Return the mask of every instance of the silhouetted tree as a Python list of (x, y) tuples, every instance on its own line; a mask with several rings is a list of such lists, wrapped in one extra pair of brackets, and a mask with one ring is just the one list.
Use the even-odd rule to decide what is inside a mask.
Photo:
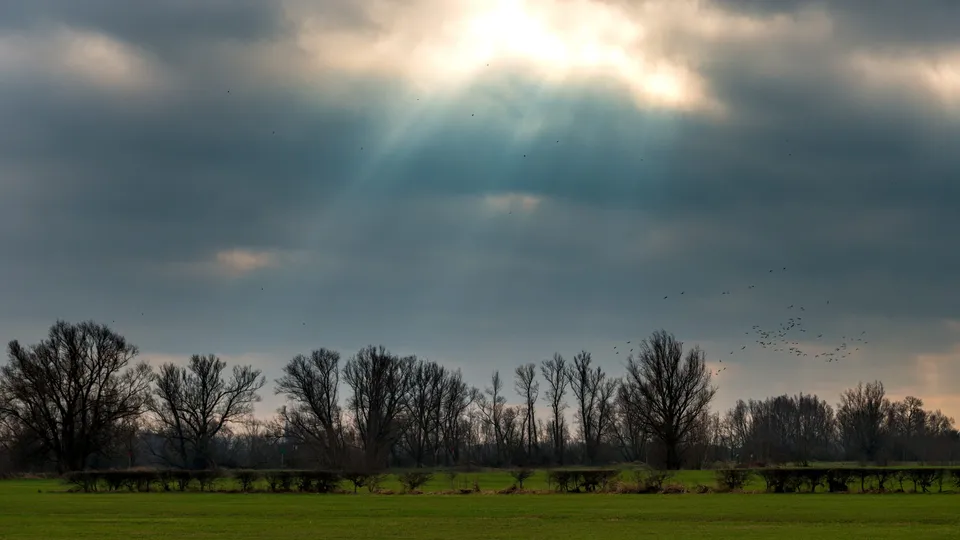
[(370, 472), (387, 467), (387, 458), (402, 433), (401, 419), (407, 408), (416, 358), (412, 356), (402, 358), (392, 354), (382, 346), (376, 347), (371, 345), (363, 348), (345, 364), (344, 379), (352, 391), (349, 404), (355, 428), (364, 453), (365, 466)]
[(717, 390), (710, 386), (711, 376), (706, 367), (704, 354), (698, 347), (690, 350), (684, 358), (683, 344), (661, 329), (640, 344), (637, 356), (628, 357), (625, 398), (648, 430), (663, 444), (666, 454), (666, 465), (668, 469), (679, 469), (682, 463), (681, 444), (694, 424), (708, 407)]
[(477, 394), (477, 389), (468, 386), (463, 380), (461, 372), (458, 370), (453, 372), (449, 372), (444, 382), (441, 409), (441, 428), (443, 443), (447, 453), (448, 462), (455, 464), (459, 463), (461, 451), (469, 430), (467, 413)]
[(890, 403), (885, 397), (885, 391), (883, 385), (879, 380), (865, 385), (861, 382), (857, 387), (842, 392), (837, 411), (837, 420), (842, 442), (849, 456), (875, 462), (884, 444), (885, 428), (884, 423)]
[(629, 389), (624, 385), (619, 385), (614, 401), (614, 419), (611, 423), (611, 433), (624, 461), (631, 462), (639, 461), (646, 458), (649, 434), (638, 411), (629, 402)]
[(523, 427), (526, 446), (527, 459), (533, 459), (539, 444), (535, 411), (536, 402), (539, 396), (539, 384), (536, 380), (536, 364), (530, 363), (516, 368), (516, 379), (515, 386), (516, 392), (524, 399), (524, 416)]
[(567, 373), (567, 363), (559, 353), (555, 353), (552, 359), (544, 360), (541, 365), (541, 372), (547, 383), (545, 397), (550, 404), (552, 417), (547, 426), (552, 443), (555, 460), (561, 465), (564, 461), (565, 442), (567, 437), (567, 430), (564, 412), (566, 408), (565, 397), (569, 379)]
[(119, 424), (143, 413), (149, 394), (150, 368), (144, 363), (129, 367), (139, 350), (106, 326), (90, 321), (77, 324), (58, 321), (50, 328), (47, 339), (26, 348), (14, 339), (8, 345), (8, 363), (0, 369), (0, 417), (12, 432), (28, 433), (37, 444), (39, 453), (52, 458), (60, 472), (84, 469), (92, 456), (102, 453), (108, 448)]
[(567, 375), (571, 389), (577, 402), (576, 418), (579, 424), (580, 438), (584, 446), (587, 462), (592, 463), (596, 460), (599, 447), (607, 430), (612, 417), (612, 400), (616, 387), (616, 381), (608, 379), (601, 367), (592, 368), (592, 359), (589, 352), (582, 351), (574, 357), (572, 365), (567, 368)]
[(505, 428), (512, 427), (512, 417), (506, 426), (503, 417), (506, 406), (506, 399), (502, 392), (502, 381), (498, 371), (494, 371), (491, 377), (491, 386), (486, 388), (482, 394), (478, 394), (476, 401), (478, 409), (485, 423), (493, 434), (497, 463), (501, 464), (508, 454), (505, 443)]
[(443, 396), (447, 373), (445, 368), (434, 362), (427, 362), (422, 360), (417, 363), (413, 372), (408, 410), (408, 426), (404, 438), (407, 442), (407, 448), (417, 467), (425, 466), (425, 458), (430, 457), (431, 464), (435, 464), (440, 444)]
[(284, 436), (292, 438), (299, 443), (314, 447), (322, 466), (337, 467), (342, 465), (344, 446), (342, 412), (339, 403), (340, 353), (329, 349), (321, 348), (311, 352), (310, 356), (296, 355), (283, 369), (283, 376), (276, 381), (275, 394), (282, 394), (291, 402), (290, 406), (281, 409), (280, 416), (287, 430)]
[(212, 355), (193, 355), (186, 367), (170, 363), (164, 364), (154, 378), (154, 398), (151, 404), (151, 410), (159, 428), (159, 435), (164, 439), (164, 451), (163, 458), (172, 464), (180, 467), (205, 468), (215, 464), (214, 453), (214, 440), (226, 427), (253, 412), (253, 404), (261, 399), (257, 393), (265, 383), (260, 371), (248, 366), (234, 366), (229, 380), (224, 378), (225, 362)]

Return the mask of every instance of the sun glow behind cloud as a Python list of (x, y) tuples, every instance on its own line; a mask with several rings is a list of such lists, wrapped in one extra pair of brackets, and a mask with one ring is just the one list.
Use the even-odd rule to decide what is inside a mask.
[(423, 0), (411, 3), (374, 3), (367, 13), (383, 30), (375, 36), (355, 29), (321, 28), (318, 21), (308, 19), (303, 23), (298, 43), (322, 65), (347, 72), (402, 75), (418, 88), (428, 91), (458, 90), (480, 77), (497, 69), (515, 69), (550, 84), (594, 78), (618, 81), (632, 94), (640, 107), (663, 107), (679, 110), (718, 110), (718, 105), (708, 95), (703, 81), (690, 66), (659, 53), (645, 26), (619, 6), (587, 0), (559, 2), (548, 0), (468, 0), (454, 1)]

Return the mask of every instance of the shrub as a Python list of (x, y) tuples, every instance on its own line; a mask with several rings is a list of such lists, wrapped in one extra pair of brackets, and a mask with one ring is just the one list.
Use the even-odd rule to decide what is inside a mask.
[(352, 471), (347, 471), (342, 475), (344, 479), (350, 482), (354, 488), (354, 493), (357, 493), (358, 489), (367, 485), (372, 474), (362, 472)]
[(375, 474), (371, 474), (367, 480), (367, 486), (368, 492), (373, 493), (377, 493), (381, 491), (382, 485), (385, 479), (386, 479), (386, 475), (381, 473), (377, 473)]
[(458, 475), (458, 471), (454, 469), (449, 469), (445, 472), (447, 477), (450, 482), (451, 489), (455, 489), (455, 482)]
[(294, 473), (289, 470), (282, 469), (280, 470), (269, 470), (262, 472), (263, 476), (267, 482), (268, 487), (271, 492), (288, 492), (292, 489), (295, 477)]
[(255, 483), (262, 477), (260, 471), (245, 469), (235, 470), (233, 475), (239, 484), (242, 492), (250, 492), (253, 488)]
[(833, 493), (848, 492), (849, 490), (849, 483), (854, 475), (852, 471), (841, 469), (832, 469), (827, 472), (826, 479), (829, 492)]
[(533, 470), (525, 468), (518, 468), (510, 471), (510, 474), (515, 481), (519, 487), (519, 489), (523, 489), (523, 484), (525, 480), (533, 476), (534, 472)]
[(421, 471), (408, 471), (408, 472), (397, 474), (397, 478), (406, 491), (409, 492), (415, 491), (432, 479), (432, 473)]
[(659, 470), (648, 468), (641, 468), (633, 471), (633, 477), (637, 484), (639, 492), (652, 493), (656, 493), (662, 491), (664, 484), (674, 476), (673, 472)]
[(86, 493), (94, 492), (98, 490), (98, 486), (100, 481), (100, 474), (96, 471), (75, 471), (64, 474), (63, 479), (66, 483), (74, 485), (78, 489)]
[(718, 486), (722, 489), (727, 490), (741, 490), (748, 484), (754, 472), (749, 469), (740, 469), (731, 468), (727, 469), (718, 469), (716, 472), (716, 478)]
[(200, 491), (206, 491), (213, 488), (218, 479), (222, 478), (222, 473), (216, 469), (205, 469), (203, 470), (199, 470), (189, 471), (190, 475), (189, 477), (197, 481)]
[(614, 469), (587, 469), (583, 470), (569, 469), (556, 469), (548, 472), (548, 481), (551, 485), (555, 485), (557, 491), (564, 492), (593, 492), (606, 489), (607, 485), (619, 475), (619, 471)]

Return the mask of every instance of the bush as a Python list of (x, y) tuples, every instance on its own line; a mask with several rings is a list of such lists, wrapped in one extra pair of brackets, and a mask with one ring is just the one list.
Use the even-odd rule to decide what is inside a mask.
[(716, 472), (716, 478), (718, 486), (722, 489), (728, 491), (744, 489), (753, 475), (753, 471), (749, 469), (739, 469), (734, 468), (730, 469), (718, 469)]
[(273, 492), (288, 492), (292, 490), (294, 479), (294, 474), (288, 470), (270, 470), (264, 471), (263, 475), (267, 482), (269, 490)]
[(658, 470), (649, 468), (641, 468), (633, 471), (633, 477), (637, 485), (639, 493), (657, 493), (662, 491), (664, 484), (674, 476), (674, 472)]
[(354, 493), (356, 493), (359, 488), (367, 486), (372, 474), (354, 471), (348, 471), (343, 474), (343, 478), (351, 483), (354, 488)]
[(619, 475), (619, 471), (614, 469), (556, 469), (548, 472), (548, 484), (556, 486), (556, 490), (560, 492), (592, 492), (606, 490), (609, 483)]
[(233, 475), (239, 484), (241, 491), (246, 492), (252, 491), (254, 485), (262, 476), (260, 472), (255, 470), (242, 469), (234, 471)]
[(377, 473), (370, 475), (366, 482), (367, 486), (368, 492), (373, 493), (379, 493), (382, 489), (382, 485), (386, 478), (386, 475), (381, 473)]
[(340, 475), (334, 471), (320, 470), (302, 470), (295, 473), (298, 479), (298, 490), (302, 492), (330, 493), (334, 491), (341, 481)]
[(525, 480), (533, 476), (534, 472), (533, 470), (525, 468), (519, 468), (510, 471), (510, 474), (517, 484), (522, 491), (523, 487), (523, 484)]
[(74, 485), (78, 489), (83, 492), (88, 493), (97, 491), (100, 481), (100, 473), (96, 471), (74, 471), (64, 474), (63, 479), (66, 483)]
[(403, 473), (397, 474), (397, 478), (403, 487), (405, 491), (410, 492), (417, 490), (432, 479), (432, 473), (421, 471), (411, 471)]
[(217, 480), (223, 477), (222, 473), (217, 469), (206, 469), (204, 470), (197, 470), (189, 471), (189, 477), (197, 481), (200, 491), (206, 491), (211, 489), (214, 487)]

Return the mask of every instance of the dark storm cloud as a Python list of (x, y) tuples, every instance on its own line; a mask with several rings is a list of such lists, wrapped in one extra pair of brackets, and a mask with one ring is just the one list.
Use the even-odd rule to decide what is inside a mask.
[(728, 10), (749, 14), (776, 15), (794, 14), (804, 10), (821, 9), (829, 13), (837, 25), (834, 37), (841, 41), (882, 48), (928, 46), (956, 43), (956, 21), (960, 19), (960, 4), (951, 0), (918, 0), (906, 2), (895, 0), (780, 0), (773, 1), (758, 0), (714, 0), (714, 4)]
[(220, 41), (245, 42), (276, 39), (283, 36), (290, 28), (281, 3), (259, 0), (171, 0), (131, 3), (112, 0), (32, 0), (28, 2), (6, 0), (0, 3), (0, 30), (34, 30), (52, 26), (66, 25), (76, 29), (98, 31), (137, 45), (160, 55), (176, 52), (185, 53), (193, 48)]

